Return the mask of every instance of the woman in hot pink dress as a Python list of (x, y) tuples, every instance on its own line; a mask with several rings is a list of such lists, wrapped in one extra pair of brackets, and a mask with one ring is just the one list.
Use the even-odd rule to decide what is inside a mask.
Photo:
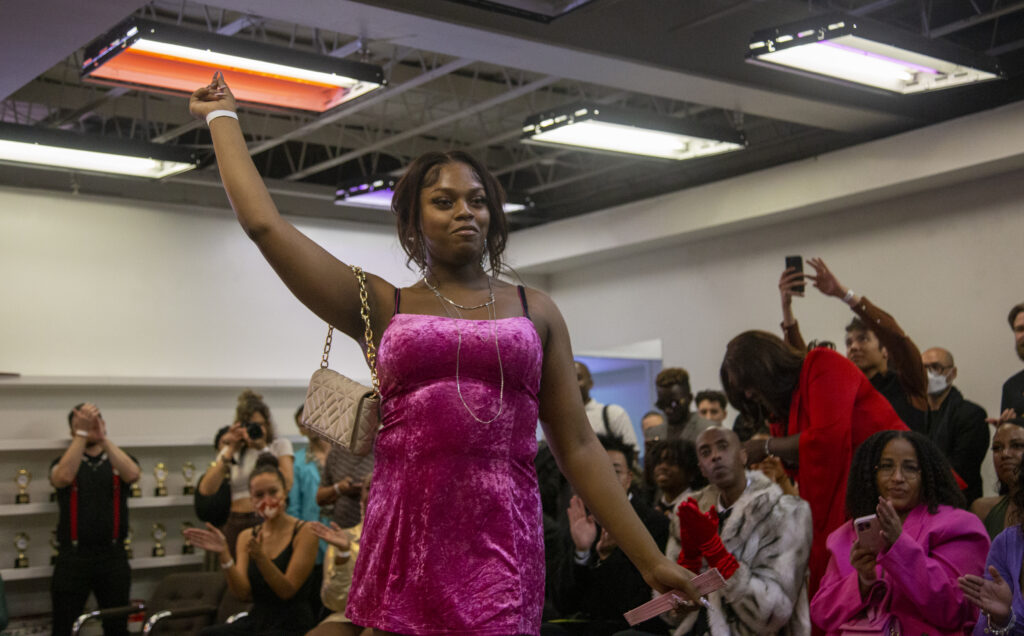
[[(518, 635), (539, 633), (544, 581), (540, 502), (532, 460), (536, 449), (534, 430), (538, 416), (561, 467), (585, 503), (657, 590), (680, 589), (693, 596), (688, 572), (665, 558), (632, 510), (586, 417), (578, 388), (567, 327), (553, 302), (541, 292), (507, 284), (484, 271), (500, 272), (508, 232), (500, 185), (482, 164), (462, 152), (430, 153), (413, 162), (396, 188), (392, 206), (398, 218), (398, 240), (412, 263), (423, 269), (420, 281), (400, 290), (377, 276), (367, 276), (374, 333), (378, 335), (383, 427), (377, 440), (375, 476), (346, 616), (380, 634)], [(190, 112), (208, 120), (223, 183), (241, 225), (291, 291), (318, 316), (361, 343), (363, 335), (358, 284), (350, 269), (281, 218), (249, 157), (234, 110), (235, 102), (221, 75), (191, 96)]]

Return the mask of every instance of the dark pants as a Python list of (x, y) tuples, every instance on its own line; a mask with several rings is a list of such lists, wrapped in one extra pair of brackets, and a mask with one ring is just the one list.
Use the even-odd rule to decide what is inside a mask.
[[(124, 548), (120, 544), (106, 548), (80, 548), (76, 551), (68, 551), (59, 555), (56, 561), (51, 582), (51, 595), (53, 610), (53, 636), (66, 636), (70, 634), (74, 622), (82, 612), (90, 592), (94, 593), (100, 609), (128, 605), (130, 600), (130, 587), (131, 573)], [(104, 636), (121, 636), (127, 634), (126, 618), (103, 621)]]

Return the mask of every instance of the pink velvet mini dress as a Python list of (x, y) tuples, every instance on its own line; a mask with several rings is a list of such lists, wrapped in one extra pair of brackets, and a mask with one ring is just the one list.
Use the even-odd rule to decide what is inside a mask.
[[(396, 313), (381, 338), (377, 362), (381, 393), (381, 428), (375, 444), (375, 468), (346, 616), (358, 625), (409, 635), (447, 634), (501, 636), (539, 633), (544, 591), (544, 560), (539, 493), (534, 465), (542, 348), (520, 289), (525, 315), (491, 321)], [(458, 355), (461, 398), (455, 380)]]

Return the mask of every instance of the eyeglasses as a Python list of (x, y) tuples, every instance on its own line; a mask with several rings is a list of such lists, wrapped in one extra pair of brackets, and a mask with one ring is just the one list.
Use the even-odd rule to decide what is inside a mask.
[(938, 374), (943, 374), (948, 370), (952, 368), (952, 366), (945, 366), (940, 363), (931, 363), (933, 364), (923, 365), (926, 370), (932, 371)]
[(672, 400), (667, 402), (660, 400), (654, 403), (654, 406), (660, 410), (665, 411), (678, 409), (677, 408), (685, 402), (677, 399)]
[[(909, 462), (905, 462), (899, 466), (903, 478), (909, 481), (915, 481), (920, 478), (921, 470), (917, 464)], [(884, 479), (888, 479), (892, 477), (897, 468), (897, 464), (890, 462), (882, 462), (875, 467), (878, 476)]]

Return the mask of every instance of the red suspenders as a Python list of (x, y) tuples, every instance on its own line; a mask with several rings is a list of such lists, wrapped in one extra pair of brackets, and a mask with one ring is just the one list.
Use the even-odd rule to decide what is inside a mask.
[[(79, 502), (77, 476), (71, 485), (70, 502), (70, 534), (72, 545), (77, 547), (79, 534)], [(112, 542), (116, 543), (119, 538), (120, 530), (120, 507), (121, 481), (119, 476), (115, 470), (113, 477), (113, 531)]]

